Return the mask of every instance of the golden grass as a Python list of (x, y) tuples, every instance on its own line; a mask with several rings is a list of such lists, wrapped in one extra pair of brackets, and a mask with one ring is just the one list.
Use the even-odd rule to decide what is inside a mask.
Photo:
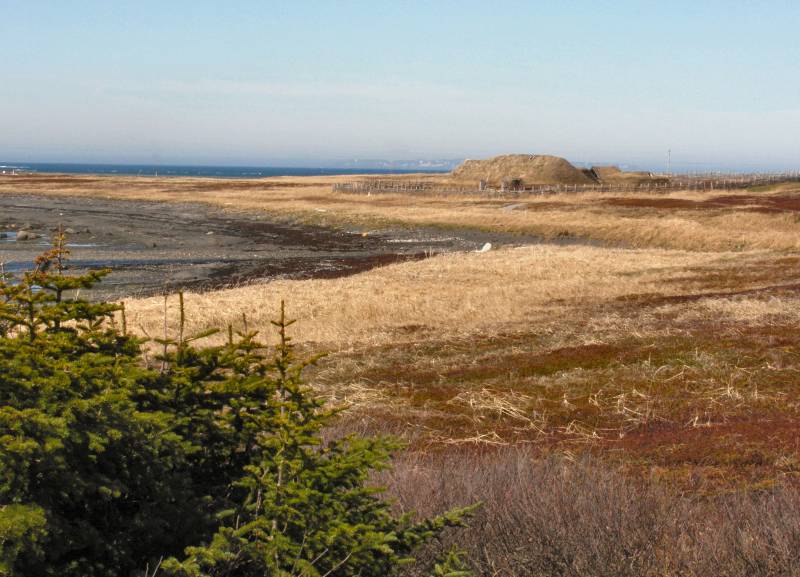
[(800, 328), (800, 308), (796, 299), (783, 297), (770, 297), (765, 299), (753, 297), (735, 297), (731, 298), (711, 298), (703, 299), (690, 306), (683, 305), (679, 306), (675, 305), (669, 308), (676, 312), (680, 321), (688, 321), (706, 318), (714, 318), (721, 322), (737, 323), (744, 327), (755, 324), (761, 325), (778, 323), (782, 325), (796, 325)]
[[(313, 342), (333, 348), (415, 340), (425, 333), (456, 337), (475, 332), (489, 333), (533, 324), (562, 316), (571, 308), (592, 306), (621, 296), (662, 292), (675, 295), (683, 289), (679, 286), (663, 287), (661, 282), (691, 267), (717, 265), (738, 256), (731, 253), (704, 253), (657, 250), (632, 250), (542, 245), (503, 249), (491, 252), (441, 255), (422, 261), (392, 265), (345, 278), (295, 281), (281, 280), (256, 285), (186, 296), (190, 332), (212, 327), (241, 326), (244, 314), (251, 328), (267, 329), (282, 299), (287, 302), (290, 316), (298, 319), (294, 337), (299, 342)], [(157, 297), (126, 302), (130, 326), (142, 327), (149, 334), (159, 334), (163, 323), (163, 298)]]
[[(662, 209), (608, 205), (608, 200), (622, 197), (662, 203), (666, 200), (703, 201), (718, 195), (769, 198), (772, 194), (796, 195), (800, 188), (796, 185), (781, 185), (759, 193), (739, 191), (648, 193), (590, 193), (523, 198), (518, 200), (492, 199), (476, 196), (429, 197), (393, 194), (365, 196), (331, 192), (330, 185), (357, 177), (289, 177), (231, 181), (195, 178), (31, 176), (0, 178), (0, 193), (21, 193), (96, 196), (125, 199), (204, 202), (224, 208), (265, 211), (277, 217), (297, 219), (320, 224), (377, 227), (391, 225), (469, 227), (550, 237), (566, 234), (638, 248), (667, 248), (689, 250), (742, 250), (749, 249), (800, 250), (800, 226), (793, 212), (758, 212), (746, 204), (699, 209), (690, 206)], [(394, 178), (436, 180), (444, 177), (425, 175)], [(502, 209), (511, 202), (523, 205), (523, 209), (510, 211)]]

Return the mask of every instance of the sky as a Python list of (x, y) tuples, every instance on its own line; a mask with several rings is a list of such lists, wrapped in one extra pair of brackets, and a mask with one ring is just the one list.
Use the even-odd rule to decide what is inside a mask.
[(616, 162), (633, 166), (664, 167), (669, 149), (676, 164), (706, 168), (799, 169), (800, 161), (800, 2), (775, 0), (613, 1), (361, 1), (139, 0), (135, 2), (0, 0), (0, 160), (13, 161), (266, 165), (327, 163), (356, 158), (406, 159), (478, 158), (509, 152), (562, 155), (576, 162)]

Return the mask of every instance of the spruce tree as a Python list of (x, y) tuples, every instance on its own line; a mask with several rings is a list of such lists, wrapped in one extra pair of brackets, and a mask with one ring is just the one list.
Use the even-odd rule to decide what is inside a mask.
[(173, 520), (181, 518), (181, 502), (190, 488), (172, 473), (182, 458), (179, 438), (170, 432), (168, 415), (141, 412), (130, 396), (142, 373), (138, 341), (115, 330), (110, 323), (119, 306), (67, 297), (72, 290), (90, 288), (108, 272), (103, 270), (73, 277), (64, 274), (63, 261), (67, 255), (63, 235), (57, 235), (52, 249), (37, 259), (34, 270), (15, 281), (4, 279), (0, 284), (2, 333), (0, 337), (0, 545), (2, 549), (1, 575), (82, 576), (121, 575), (158, 547), (183, 545), (172, 530)]
[[(325, 576), (386, 576), (410, 561), (414, 549), (449, 526), (460, 526), (471, 509), (459, 510), (414, 524), (408, 516), (393, 516), (389, 503), (379, 497), (380, 491), (367, 483), (370, 472), (386, 467), (392, 454), (401, 446), (389, 437), (362, 438), (351, 436), (322, 444), (321, 431), (335, 414), (302, 383), (302, 371), (311, 361), (297, 362), (287, 329), (294, 321), (287, 321), (282, 302), (280, 318), (273, 322), (280, 338), (271, 359), (257, 356), (246, 372), (230, 376), (233, 380), (248, 378), (250, 389), (260, 391), (261, 406), (231, 409), (229, 416), (235, 413), (250, 459), (233, 486), (238, 496), (220, 516), (220, 526), (208, 544), (187, 548), (185, 559), (170, 559), (162, 566), (168, 574), (188, 577)], [(254, 344), (255, 332), (244, 336), (249, 349), (262, 347)]]
[(148, 346), (160, 352), (147, 364), (140, 353), (144, 342), (127, 334), (122, 306), (78, 298), (75, 291), (89, 289), (109, 272), (97, 271), (78, 276), (65, 274), (66, 249), (63, 234), (57, 234), (52, 249), (36, 260), (35, 269), (18, 279), (0, 278), (0, 576), (118, 577), (141, 574), (156, 566), (162, 574), (190, 576), (388, 576), (410, 561), (414, 549), (449, 526), (460, 525), (470, 510), (460, 510), (420, 522), (392, 514), (391, 507), (368, 482), (371, 471), (385, 467), (400, 445), (392, 439), (347, 437), (323, 444), (322, 431), (334, 416), (302, 381), (302, 370), (315, 359), (297, 362), (287, 329), (291, 324), (283, 310), (275, 323), (280, 341), (273, 351), (258, 340), (257, 331), (229, 332), (226, 344), (203, 348), (195, 344), (214, 331), (186, 336), (183, 298), (180, 294), (178, 335), (152, 339)]
[(429, 577), (472, 577), (473, 573), (469, 570), (469, 566), (463, 558), (464, 554), (459, 549), (454, 547), (439, 561), (435, 564)]

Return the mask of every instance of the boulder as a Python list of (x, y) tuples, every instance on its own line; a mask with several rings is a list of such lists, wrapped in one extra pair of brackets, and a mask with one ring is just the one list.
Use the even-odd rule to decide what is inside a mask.
[(21, 230), (17, 233), (16, 240), (19, 241), (28, 241), (38, 239), (39, 235), (30, 231), (26, 230)]

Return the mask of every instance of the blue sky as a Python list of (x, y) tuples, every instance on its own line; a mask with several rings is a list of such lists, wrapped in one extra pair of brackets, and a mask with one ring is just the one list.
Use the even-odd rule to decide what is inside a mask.
[(474, 158), (506, 152), (554, 153), (578, 162), (609, 161), (661, 166), (670, 147), (676, 162), (706, 166), (800, 168), (800, 3), (793, 1), (564, 1), (556, 2), (468, 1), (181, 1), (139, 2), (0, 0), (0, 160), (42, 161), (267, 164), (359, 158)]

